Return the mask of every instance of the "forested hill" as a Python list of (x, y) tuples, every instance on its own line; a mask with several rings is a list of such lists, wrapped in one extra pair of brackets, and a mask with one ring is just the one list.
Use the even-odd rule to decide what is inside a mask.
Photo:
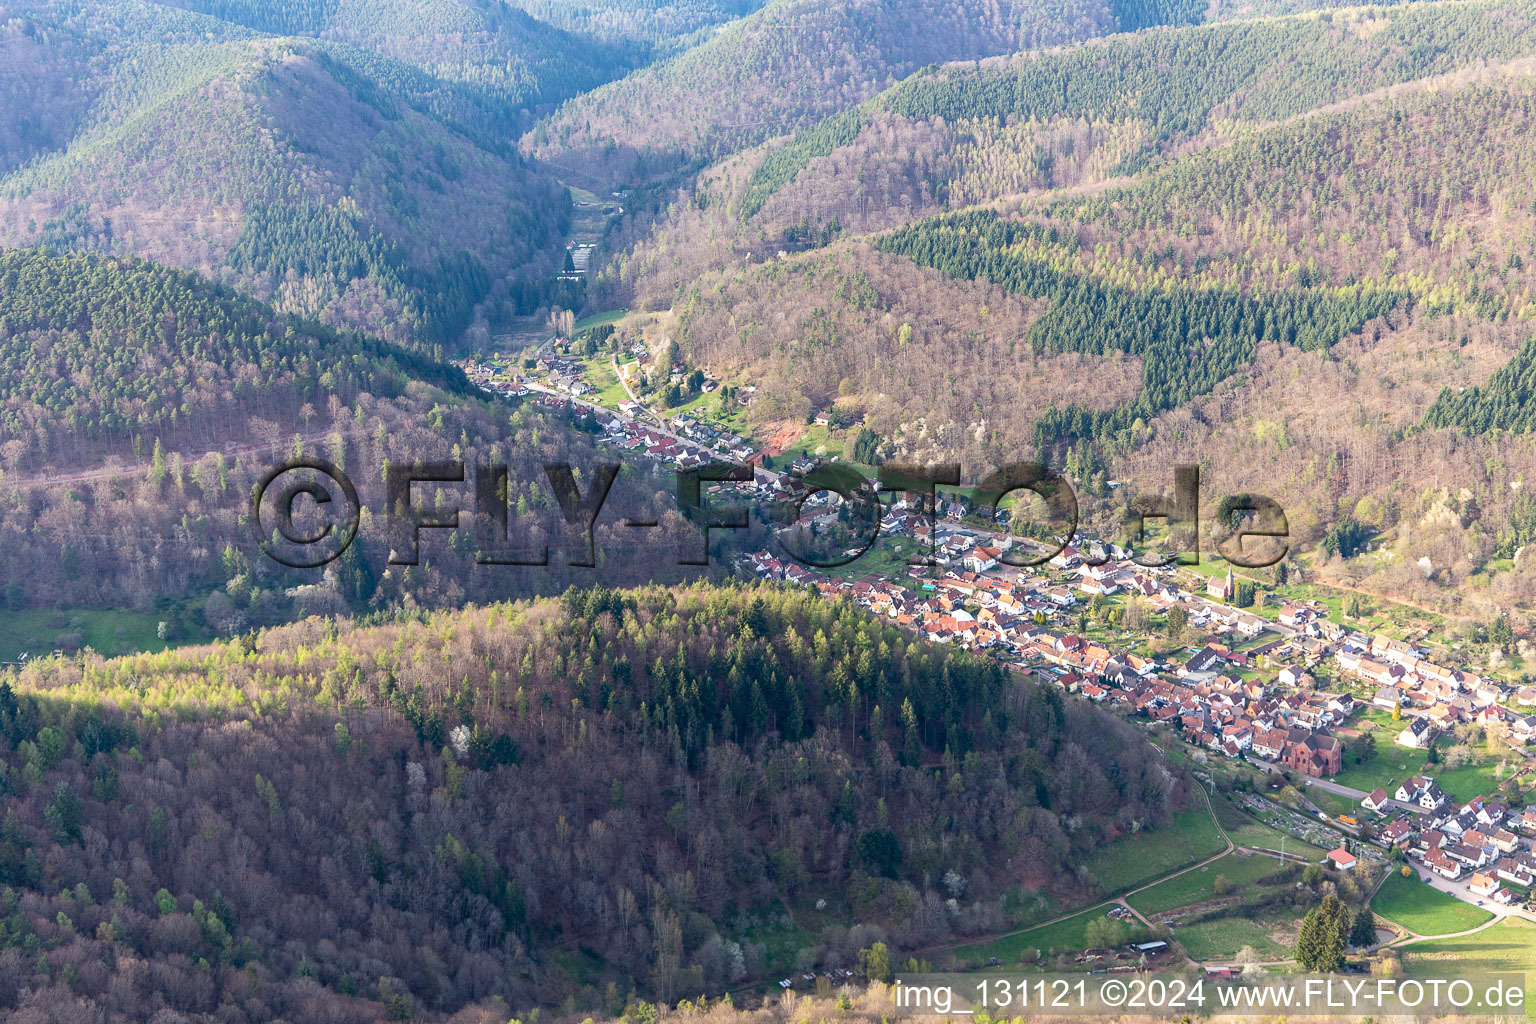
[(514, 5), (553, 25), (601, 39), (633, 41), (649, 45), (653, 57), (683, 50), (702, 41), (715, 27), (753, 12), (764, 6), (765, 0), (586, 0), (578, 4), (555, 0), (514, 0)]
[[(1111, 11), (1096, 3), (1073, 2), (1048, 9), (1018, 0), (989, 5), (959, 5), (928, 0), (780, 0), (724, 28), (700, 46), (569, 102), (528, 136), (531, 152), (560, 165), (580, 165), (592, 173), (621, 183), (672, 170), (682, 160), (720, 157), (764, 139), (795, 130), (870, 96), (921, 67), (941, 61), (971, 59), (1070, 42), (1113, 31), (1118, 23)], [(1190, 3), (1135, 4), (1137, 18), (1184, 18)]]
[(406, 350), (354, 333), (335, 332), (315, 325), (298, 328), (265, 306), (192, 275), (139, 260), (62, 254), (46, 250), (0, 251), (0, 449), (9, 471), (36, 472), (94, 454), (126, 455), (159, 438), (168, 448), (209, 449), (281, 429), (256, 426), (264, 420), (290, 424), (301, 406), (324, 410), (333, 398), (348, 404), (364, 391), (383, 398), (401, 394), (412, 380), (468, 391), (461, 372)]
[(638, 54), (563, 30), (498, 0), (206, 0), (154, 0), (171, 6), (204, 13), (225, 22), (276, 36), (307, 36), (346, 43), (403, 61), (444, 80), (468, 86), (513, 109), (548, 104), (591, 89), (624, 72)]
[[(1525, 0), (1366, 6), (1109, 37), (1045, 52), (922, 71), (851, 111), (711, 166), (597, 280), (614, 305), (670, 310), (685, 361), (759, 388), (749, 419), (764, 439), (801, 430), (818, 450), (850, 457), (996, 464), (997, 453), (1048, 447), (1097, 502), (1105, 530), (1125, 493), (1166, 487), (1168, 465), (1198, 461), (1213, 493), (1260, 490), (1285, 504), (1296, 551), (1322, 541), (1345, 510), (1393, 550), (1371, 564), (1318, 550), (1323, 577), (1483, 618), (1523, 604), (1533, 567), (1509, 560), (1532, 535), (1524, 491), (1535, 469), (1529, 437), (1536, 362), (1529, 327), (1536, 284), (1535, 100), (1536, 6)], [(1454, 500), (1422, 486), (1426, 479), (1466, 481)]]
[(1262, 341), (1282, 341), (1309, 350), (1324, 350), (1405, 300), (1408, 294), (1372, 286), (1341, 288), (1287, 288), (1244, 295), (1235, 290), (1179, 286), (1143, 291), (1089, 276), (1062, 272), (1055, 254), (1029, 245), (1043, 235), (1034, 225), (1003, 222), (990, 210), (903, 228), (880, 240), (880, 247), (961, 279), (984, 278), (1027, 296), (1051, 301), (1051, 310), (1034, 324), (1027, 339), (1037, 352), (1106, 355), (1121, 351), (1140, 357), (1143, 367), (1142, 388), (1135, 401), (1096, 413), (1080, 406), (1044, 409), (1032, 439), (1039, 446), (1086, 439), (1135, 442), (1153, 417), (1205, 394), (1249, 364)]
[[(436, 608), (513, 595), (556, 592), (595, 571), (574, 566), (588, 551), (582, 538), (566, 534), (543, 465), (562, 461), (589, 473), (597, 456), (589, 435), (563, 417), (487, 400), (455, 369), (409, 348), (283, 315), (224, 286), (144, 261), (36, 250), (0, 252), (0, 474), (0, 607), (159, 607), (180, 637), (223, 635), (317, 611), (341, 613), (397, 603)], [(489, 567), (477, 561), (489, 543), (465, 511), (464, 529), (426, 539), (420, 570), (388, 570), (399, 537), (389, 530), (384, 465), (451, 460), (508, 466), (507, 502), (517, 540), (555, 552), (547, 565)], [(322, 572), (283, 568), (252, 543), (249, 519), (252, 491), (285, 456), (319, 455), (351, 475), (368, 513), (343, 558)], [(699, 536), (657, 480), (630, 466), (615, 481), (593, 540), (602, 580), (617, 584), (697, 578), (676, 563), (681, 544), (696, 552)], [(25, 626), (18, 632), (29, 655), (80, 643), (63, 615), (53, 627)], [(472, 467), (467, 488), (417, 496), (475, 510)], [(661, 521), (643, 546), (620, 524), (626, 515)]]
[[(933, 215), (1007, 200), (1076, 196), (1133, 183), (1173, 164), (1199, 166), (1192, 156), (1260, 135), (1277, 157), (1287, 136), (1275, 126), (1433, 88), (1458, 90), (1536, 56), (1536, 6), (1528, 0), (1472, 0), (1468, 2), (1364, 7), (1119, 35), (1043, 52), (921, 71), (881, 94), (792, 135), (711, 165), (653, 224), (635, 225), (623, 252), (597, 275), (596, 288), (612, 306), (659, 307), (698, 285), (701, 295), (715, 290), (710, 271), (729, 275), (780, 250), (791, 253), (841, 237), (868, 235)], [(1272, 174), (1295, 177), (1291, 169), (1275, 167)]]
[[(1049, 191), (1000, 214), (994, 207), (935, 217), (872, 238), (872, 247), (966, 282), (987, 281), (1033, 302), (1023, 321), (1000, 321), (998, 341), (1025, 343), (1035, 354), (1132, 355), (1139, 359), (1142, 385), (1135, 399), (1095, 409), (1071, 395), (1048, 394), (1025, 406), (1035, 429), (1026, 435), (1007, 414), (987, 410), (987, 427), (1012, 432), (1014, 444), (1095, 441), (1111, 452), (1130, 452), (1157, 432), (1156, 419), (1243, 378), (1266, 341), (1324, 352), (1373, 321), (1379, 338), (1388, 313), (1444, 320), (1444, 330), (1467, 334), (1460, 321), (1490, 325), (1529, 317), (1536, 218), (1529, 173), (1536, 160), (1527, 129), (1536, 115), (1535, 96), (1521, 57), (1506, 65), (1437, 77), (1432, 88), (1402, 88), (1365, 101), (1326, 107), (1166, 161), (1113, 188)], [(869, 373), (870, 341), (901, 353), (892, 291), (871, 284), (896, 273), (861, 256), (850, 262), (804, 253), (791, 266), (770, 264), (718, 296), (708, 276), (681, 293), (684, 339), (704, 358), (776, 363), (763, 388), (781, 395), (810, 392), (813, 404), (861, 394), (906, 396), (926, 386), (897, 374), (860, 387), (855, 372)], [(1527, 375), (1525, 358), (1482, 390), (1446, 397), (1426, 421), (1432, 426), (1509, 427), (1529, 422), (1517, 414)], [(940, 414), (976, 426), (974, 398), (990, 387), (965, 374), (934, 396)], [(726, 304), (736, 325), (769, 324), (767, 331), (742, 330), (733, 355), (715, 341)], [(1398, 401), (1393, 413), (1419, 420), (1429, 410)], [(855, 300), (862, 307), (862, 330), (841, 312)], [(766, 305), (758, 304), (759, 282), (780, 285)], [(799, 333), (785, 359), (780, 325)], [(913, 335), (938, 333), (929, 323), (911, 320)], [(840, 264), (836, 273), (810, 272), (830, 262)], [(839, 242), (850, 253), (864, 253), (863, 245)], [(784, 299), (799, 293), (801, 313)], [(813, 313), (837, 306), (840, 318)]]
[[(3, 81), (15, 121), (0, 141), (0, 167), (16, 168), (0, 180), (0, 243), (130, 253), (232, 282), (281, 308), (401, 341), (437, 342), (458, 337), (471, 324), (477, 303), (505, 295), (507, 274), (552, 271), (569, 204), (557, 182), (527, 167), (507, 142), (516, 133), (517, 109), (477, 88), (348, 44), (300, 39), (269, 39), (198, 14), (160, 7), (138, 18), (93, 2), (73, 7), (37, 0), (0, 33), (0, 52), (29, 72)], [(193, 42), (188, 36), (199, 26), (212, 38)]]
[[(814, 180), (786, 197), (785, 208), (825, 221), (854, 214), (846, 188), (833, 180), (838, 161), (827, 161), (827, 175), (816, 175), (816, 164), (840, 150), (872, 171), (883, 139), (915, 132), (933, 195), (956, 207), (1016, 194), (1136, 173), (1197, 139), (1204, 143), (1401, 83), (1536, 53), (1536, 7), (1524, 0), (1479, 0), (1467, 3), (1395, 5), (1246, 21), (1108, 39), (1097, 43), (975, 65), (958, 65), (917, 74), (881, 95), (802, 131), (781, 147), (772, 148), (751, 174), (737, 210), (751, 219), (804, 171)], [(898, 203), (867, 187), (859, 189), (860, 215)]]
[(610, 1014), (636, 995), (670, 1001), (804, 966), (846, 961), (879, 940), (899, 952), (999, 924), (1000, 896), (1021, 883), (1079, 893), (1093, 881), (1077, 867), (1110, 835), (1165, 823), (1185, 793), (1133, 727), (964, 653), (925, 646), (852, 606), (794, 590), (573, 590), (563, 598), (361, 624), (313, 619), (224, 644), (107, 661), (90, 656), (27, 666), (0, 687), (0, 777), (9, 795), (0, 837), (4, 919), (0, 1004), (59, 1021), (61, 1012), (149, 1019), (162, 1006), (195, 1021), (371, 1021), (406, 1011), (436, 1021), (470, 1005), (508, 1013), (537, 1004)]

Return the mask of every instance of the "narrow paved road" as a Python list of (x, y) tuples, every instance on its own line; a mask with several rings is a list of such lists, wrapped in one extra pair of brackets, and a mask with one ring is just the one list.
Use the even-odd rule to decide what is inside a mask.
[[(623, 414), (606, 407), (533, 382), (524, 382), (524, 386), (531, 391), (557, 398), (596, 412), (604, 413), (610, 416), (621, 416)], [(708, 448), (692, 440), (682, 436), (662, 426), (647, 426), (647, 430), (674, 440), (680, 445), (706, 455), (713, 454)]]
[(1457, 938), (1479, 933), (1500, 923), (1505, 917), (1497, 916), (1476, 927), (1458, 932), (1436, 935), (1420, 935), (1403, 928), (1406, 936), (1385, 944), (1394, 948), (1400, 948), (1417, 943)]
[[(1312, 778), (1305, 781), (1301, 788), (1303, 792), (1308, 788), (1314, 788), (1358, 802), (1367, 797), (1370, 793), (1321, 778)], [(1415, 804), (1395, 800), (1389, 797), (1389, 804), (1398, 808), (1416, 813), (1420, 812), (1424, 809)], [(1251, 762), (1264, 768), (1285, 771), (1285, 766), (1272, 762), (1250, 757)]]
[(611, 356), (611, 364), (614, 372), (630, 401), (636, 403), (643, 413), (655, 420), (658, 425), (664, 423), (660, 416), (639, 400), (630, 385), (627, 376), (621, 371), (616, 354)]

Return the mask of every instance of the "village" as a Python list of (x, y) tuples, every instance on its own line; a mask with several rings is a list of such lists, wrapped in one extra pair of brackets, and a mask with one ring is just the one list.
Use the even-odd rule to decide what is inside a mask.
[[(1019, 674), (1177, 735), (1192, 752), (1249, 765), (1274, 777), (1273, 787), (1299, 793), (1299, 808), (1318, 822), (1303, 831), (1316, 846), (1318, 826), (1338, 845), (1322, 861), (1331, 871), (1349, 871), (1364, 853), (1407, 860), (1452, 897), (1536, 920), (1526, 903), (1536, 879), (1536, 808), (1527, 810), (1485, 793), (1459, 802), (1424, 775), (1335, 783), (1358, 736), (1430, 757), (1437, 738), (1470, 725), (1519, 751), (1536, 741), (1536, 692), (1437, 661), (1427, 644), (1345, 628), (1317, 601), (1285, 600), (1264, 608), (1242, 607), (1235, 573), (1207, 575), (1181, 567), (1140, 565), (1130, 550), (1080, 535), (1057, 551), (997, 529), (998, 510), (974, 508), (963, 495), (937, 499), (901, 493), (884, 509), (879, 539), (926, 555), (907, 565), (886, 560), (868, 572), (851, 565), (825, 572), (763, 549), (742, 558), (742, 569), (761, 579), (814, 588), (829, 599), (847, 598), (932, 642), (958, 645), (1001, 660)], [(604, 446), (655, 470), (685, 470), (720, 462), (753, 465), (753, 479), (738, 496), (762, 502), (806, 492), (797, 478), (816, 464), (805, 455), (780, 470), (767, 468), (762, 446), (699, 415), (661, 415), (636, 398), (630, 386), (599, 388), (571, 356), (541, 351), (520, 371), (501, 358), (461, 363), (470, 381), (488, 393), (588, 420)], [(1135, 598), (1150, 618), (1115, 641), (1085, 629), (1089, 610)], [(1172, 612), (1199, 641), (1154, 656), (1144, 648), (1153, 616), (1166, 622)], [(825, 492), (806, 500), (800, 523), (834, 531), (842, 502)], [(652, 355), (638, 340), (624, 350), (643, 368)], [(721, 383), (707, 377), (696, 385), (712, 391)]]
[[(1309, 605), (1285, 602), (1271, 619), (1232, 605), (1237, 585), (1231, 570), (1198, 588), (1188, 572), (1140, 566), (1127, 551), (1111, 546), (1108, 553), (1081, 538), (1048, 560), (1047, 573), (1009, 568), (1002, 560), (1018, 541), (941, 522), (937, 528), (937, 579), (917, 567), (909, 580), (831, 577), (764, 551), (747, 557), (757, 576), (814, 587), (830, 598), (846, 596), (937, 643), (952, 643), (993, 654), (1028, 676), (1152, 724), (1169, 726), (1194, 748), (1300, 778), (1359, 801), (1359, 810), (1334, 817), (1315, 810), (1344, 836), (1368, 840), (1385, 851), (1397, 850), (1449, 884), (1445, 890), (1477, 905), (1523, 906), (1536, 876), (1536, 809), (1517, 809), (1495, 795), (1457, 802), (1427, 777), (1409, 777), (1389, 791), (1386, 779), (1367, 793), (1326, 782), (1343, 770), (1346, 744), (1336, 733), (1364, 710), (1384, 711), (1401, 723), (1392, 744), (1425, 751), (1450, 728), (1473, 724), (1519, 748), (1536, 739), (1536, 715), (1514, 709), (1535, 703), (1532, 692), (1430, 661), (1424, 649), (1395, 639), (1342, 630)], [(1073, 629), (1081, 603), (1116, 594), (1137, 595), (1162, 614), (1177, 606), (1208, 641), (1159, 661), (1087, 639)], [(891, 509), (895, 530), (925, 544), (927, 525), (904, 498)], [(1357, 693), (1315, 690), (1314, 667), (1327, 665)], [(1356, 860), (1343, 846), (1329, 854), (1330, 866), (1347, 870)]]

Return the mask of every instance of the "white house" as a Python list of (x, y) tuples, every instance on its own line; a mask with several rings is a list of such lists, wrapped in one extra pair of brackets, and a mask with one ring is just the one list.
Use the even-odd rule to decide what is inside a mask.
[(1357, 864), (1357, 858), (1341, 847), (1331, 851), (1327, 855), (1327, 860), (1340, 871), (1346, 871), (1351, 869)]
[(1410, 748), (1419, 749), (1427, 748), (1439, 733), (1427, 718), (1417, 718), (1408, 724), (1396, 737), (1396, 743)]

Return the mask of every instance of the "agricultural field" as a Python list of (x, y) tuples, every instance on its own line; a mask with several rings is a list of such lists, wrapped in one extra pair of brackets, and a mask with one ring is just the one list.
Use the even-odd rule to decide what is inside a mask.
[(1480, 926), (1493, 918), (1493, 914), (1487, 910), (1470, 905), (1430, 886), (1416, 877), (1405, 878), (1395, 871), (1387, 877), (1371, 903), (1376, 914), (1419, 935), (1426, 936), (1451, 934)]

